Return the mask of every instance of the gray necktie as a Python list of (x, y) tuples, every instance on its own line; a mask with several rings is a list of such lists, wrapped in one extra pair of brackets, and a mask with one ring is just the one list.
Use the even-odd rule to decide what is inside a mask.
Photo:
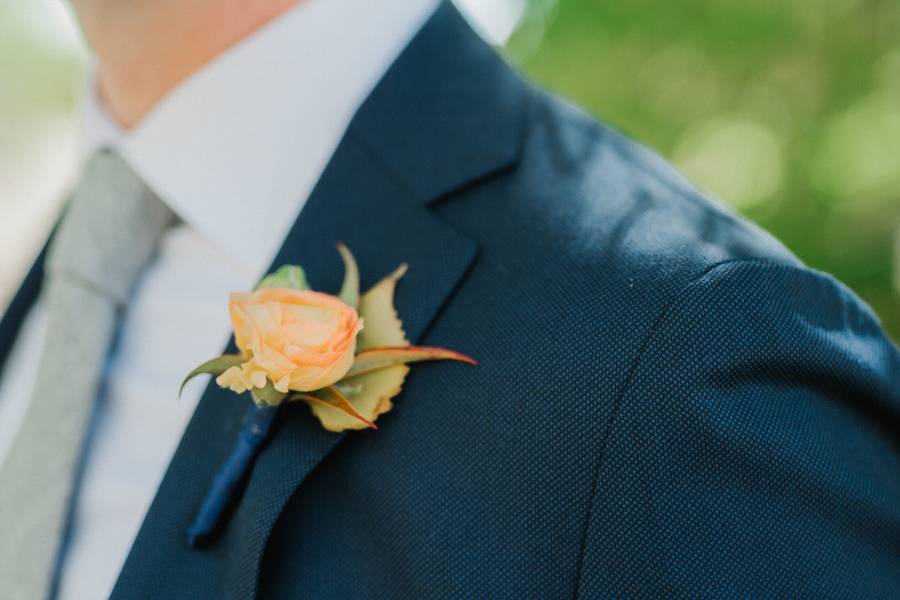
[(128, 301), (140, 271), (149, 262), (165, 229), (172, 223), (173, 215), (117, 155), (104, 151), (92, 157), (50, 247), (46, 261), (43, 294), (49, 324), (36, 384), (22, 423), (0, 471), (0, 597), (12, 600), (41, 600), (47, 596), (73, 490), (86, 431), (102, 379), (104, 366), (120, 314)]

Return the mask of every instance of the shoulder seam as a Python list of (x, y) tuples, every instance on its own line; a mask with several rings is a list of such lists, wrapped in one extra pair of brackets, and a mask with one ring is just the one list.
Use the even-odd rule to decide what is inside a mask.
[(768, 258), (748, 257), (728, 259), (706, 266), (702, 271), (691, 278), (668, 298), (656, 318), (652, 321), (630, 366), (624, 382), (616, 395), (611, 414), (602, 430), (598, 455), (593, 471), (589, 503), (580, 541), (573, 592), (573, 598), (579, 598), (581, 593), (581, 581), (583, 576), (584, 558), (587, 547), (588, 535), (592, 519), (599, 480), (599, 474), (604, 463), (606, 444), (614, 429), (620, 413), (624, 399), (632, 384), (645, 353), (660, 327), (686, 292), (712, 275), (721, 268), (738, 264), (747, 264), (774, 267), (798, 267), (787, 261), (780, 261)]

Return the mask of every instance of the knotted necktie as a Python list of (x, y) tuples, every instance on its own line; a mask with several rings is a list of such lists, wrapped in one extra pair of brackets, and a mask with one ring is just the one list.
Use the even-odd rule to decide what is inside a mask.
[(37, 380), (24, 418), (0, 471), (0, 596), (13, 600), (43, 600), (48, 593), (74, 487), (86, 431), (96, 401), (112, 339), (142, 268), (150, 261), (165, 230), (173, 221), (173, 215), (118, 155), (102, 150), (88, 161), (82, 179), (61, 222), (48, 251), (42, 295), (48, 318), (47, 336), (40, 361)]

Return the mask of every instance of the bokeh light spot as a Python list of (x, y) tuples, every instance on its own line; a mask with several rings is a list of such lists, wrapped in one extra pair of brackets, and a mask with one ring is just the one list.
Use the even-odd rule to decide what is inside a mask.
[(719, 197), (736, 208), (743, 209), (770, 201), (781, 188), (784, 174), (782, 147), (777, 137), (767, 126), (756, 122), (743, 120), (711, 119), (691, 128), (679, 139), (674, 151), (674, 160), (690, 180), (711, 194)]
[(878, 199), (883, 191), (895, 191), (900, 182), (900, 94), (884, 91), (875, 93), (857, 102), (844, 112), (834, 116), (826, 122), (824, 129), (824, 139), (811, 165), (811, 181), (818, 189), (838, 192), (838, 199), (849, 200)]

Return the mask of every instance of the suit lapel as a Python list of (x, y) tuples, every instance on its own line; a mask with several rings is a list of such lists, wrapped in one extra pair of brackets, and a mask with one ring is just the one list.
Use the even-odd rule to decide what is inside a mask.
[[(334, 244), (343, 240), (358, 258), (364, 290), (404, 261), (411, 267), (397, 289), (396, 306), (411, 341), (418, 341), (458, 285), (477, 254), (476, 244), (434, 217), (427, 204), (472, 181), (513, 165), (520, 148), (524, 93), (500, 60), (475, 36), (449, 2), (443, 5), (408, 47), (359, 110), (272, 265), (302, 264), (313, 288), (334, 293), (339, 287), (343, 270)], [(240, 501), (218, 540), (200, 551), (187, 548), (186, 532), (215, 472), (229, 452), (248, 401), (209, 384), (170, 465), (119, 578), (112, 597), (156, 596), (253, 598), (260, 560), (273, 525), (290, 497), (345, 435), (325, 432), (303, 404), (284, 407), (269, 444), (259, 456)]]
[(39, 294), (43, 277), (43, 268), (46, 249), (46, 244), (27, 274), (25, 279), (9, 305), (0, 322), (0, 372), (13, 347), (24, 320)]
[[(341, 268), (333, 251), (333, 241), (337, 236), (345, 240), (359, 258), (364, 289), (404, 261), (410, 264), (409, 273), (399, 285), (396, 295), (396, 305), (410, 340), (418, 340), (465, 273), (476, 253), (475, 244), (438, 221), (381, 167), (370, 170), (373, 165), (368, 155), (349, 141), (339, 157), (356, 166), (350, 177), (340, 167), (330, 171), (323, 180), (322, 190), (328, 190), (304, 217), (316, 233), (310, 236), (301, 264), (312, 264), (310, 278), (315, 288), (318, 274), (329, 283), (327, 289), (336, 291)], [(258, 564), (271, 528), (290, 496), (312, 470), (347, 435), (326, 432), (303, 405), (283, 408), (278, 431), (257, 462), (244, 497), (236, 512), (226, 542), (231, 550), (227, 556), (226, 576), (236, 597), (247, 598), (254, 593)], [(336, 199), (341, 210), (334, 212)]]

